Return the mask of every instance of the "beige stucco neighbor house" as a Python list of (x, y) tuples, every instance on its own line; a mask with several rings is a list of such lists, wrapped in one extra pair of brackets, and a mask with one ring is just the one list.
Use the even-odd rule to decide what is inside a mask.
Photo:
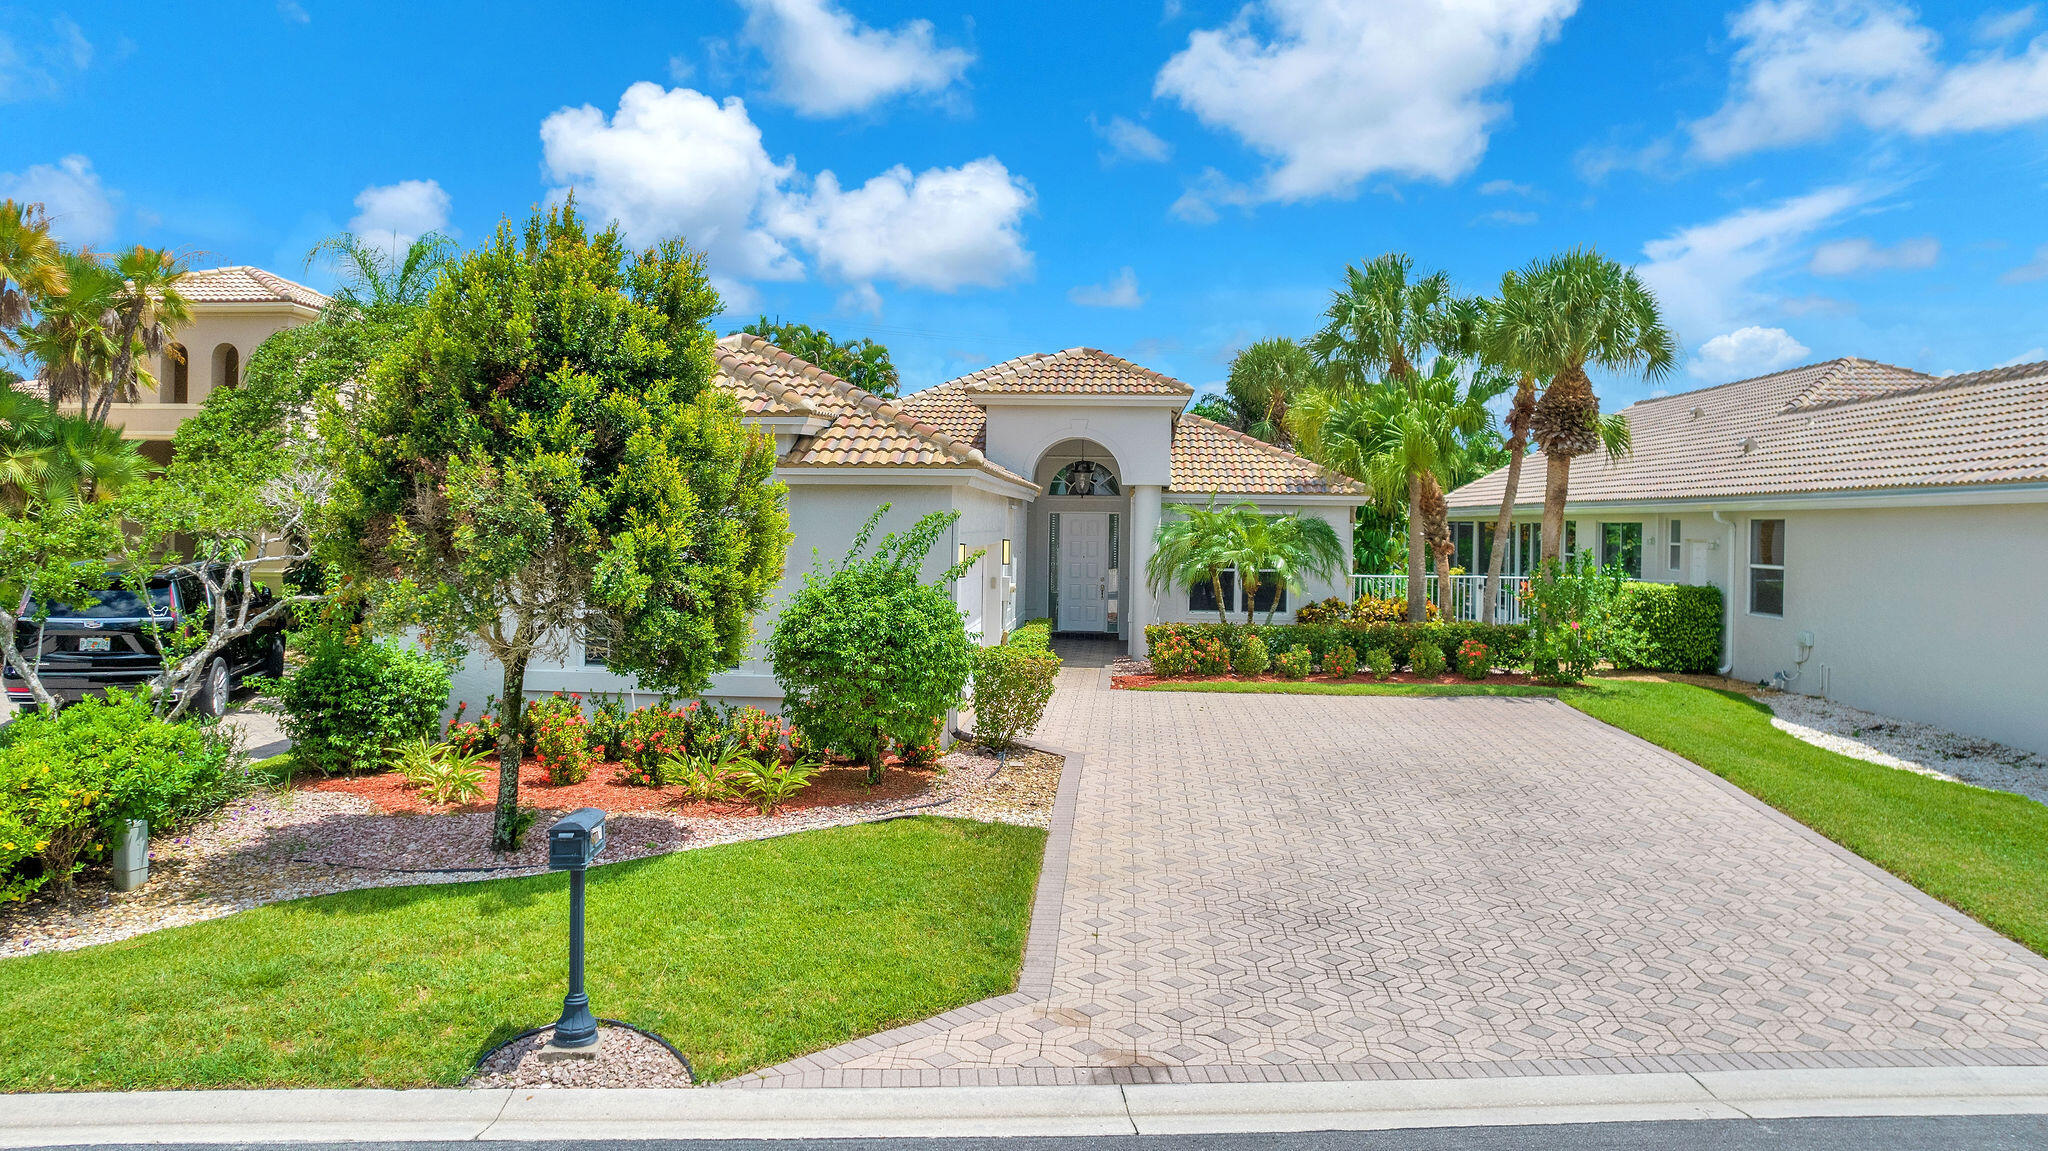
[[(1635, 451), (1623, 461), (1578, 458), (1571, 471), (1567, 547), (1592, 550), (1648, 580), (1718, 586), (1726, 593), (1725, 653), (1727, 674), (2048, 753), (2048, 365), (2046, 362), (1943, 377), (1846, 357), (1629, 406)], [(1457, 489), (1449, 497), (1462, 566), (1483, 572), (1504, 483), (1504, 470)], [(1510, 573), (1532, 571), (1539, 537), (1542, 464), (1539, 456), (1524, 470), (1509, 553)]]
[[(1108, 636), (1141, 653), (1146, 623), (1212, 617), (1207, 588), (1153, 595), (1142, 575), (1157, 527), (1177, 503), (1246, 500), (1272, 512), (1295, 511), (1326, 518), (1349, 550), (1353, 509), (1366, 498), (1364, 487), (1273, 446), (1183, 412), (1194, 391), (1183, 382), (1088, 347), (1021, 357), (894, 401), (884, 401), (750, 334), (719, 340), (717, 382), (738, 397), (745, 421), (776, 436), (779, 478), (788, 485), (793, 543), (780, 585), (754, 626), (762, 638), (815, 560), (837, 561), (875, 507), (888, 503), (883, 530), (903, 530), (932, 510), (961, 513), (950, 538), (927, 559), (933, 578), (963, 555), (981, 554), (953, 591), (970, 631), (995, 644), (1020, 620), (1047, 616), (1061, 632)], [(638, 685), (603, 668), (601, 634), (567, 634), (557, 655), (529, 664), (529, 691), (633, 692)], [(777, 707), (782, 693), (757, 648), (754, 658), (715, 679), (708, 697)], [(502, 682), (495, 664), (474, 655), (458, 676), (456, 698), (481, 703)], [(1297, 603), (1349, 592), (1347, 574), (1323, 584), (1285, 590), (1274, 619), (1286, 620)], [(1239, 611), (1234, 579), (1225, 590), (1232, 611)]]

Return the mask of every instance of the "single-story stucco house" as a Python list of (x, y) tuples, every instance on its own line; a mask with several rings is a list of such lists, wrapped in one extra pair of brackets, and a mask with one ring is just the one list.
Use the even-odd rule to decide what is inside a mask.
[[(1844, 358), (1631, 405), (1633, 454), (1616, 462), (1594, 455), (1574, 460), (1566, 509), (1568, 549), (1586, 549), (1646, 580), (1716, 586), (1725, 592), (1724, 658), (1727, 674), (2041, 752), (2048, 750), (2048, 497), (2048, 362), (1940, 377), (1862, 359)], [(1504, 485), (1504, 468), (1449, 495), (1460, 564), (1469, 572), (1484, 572)], [(1543, 462), (1532, 456), (1518, 491), (1507, 571), (1532, 572), (1539, 543)]]
[[(1214, 617), (1207, 587), (1153, 594), (1143, 576), (1157, 528), (1176, 504), (1247, 501), (1271, 512), (1299, 512), (1328, 520), (1349, 554), (1354, 509), (1368, 498), (1365, 487), (1279, 448), (1182, 411), (1194, 396), (1190, 385), (1101, 351), (1082, 347), (1013, 359), (894, 401), (883, 400), (750, 334), (719, 340), (717, 384), (735, 393), (745, 421), (775, 436), (794, 537), (780, 585), (754, 624), (763, 639), (815, 560), (837, 561), (875, 508), (889, 504), (883, 530), (902, 530), (933, 510), (961, 513), (949, 539), (926, 560), (933, 578), (963, 555), (983, 553), (953, 590), (969, 629), (991, 645), (1022, 619), (1049, 617), (1059, 632), (1108, 637), (1142, 655), (1147, 623)], [(637, 683), (604, 669), (601, 634), (568, 635), (560, 655), (529, 664), (530, 692), (635, 693)], [(707, 697), (776, 708), (782, 693), (757, 646), (754, 658), (714, 680)], [(456, 699), (481, 703), (501, 682), (495, 663), (474, 655), (457, 676)], [(1349, 592), (1348, 572), (1333, 580), (1283, 591), (1274, 619), (1286, 621), (1297, 604)], [(1240, 612), (1234, 579), (1226, 584), (1226, 607)]]

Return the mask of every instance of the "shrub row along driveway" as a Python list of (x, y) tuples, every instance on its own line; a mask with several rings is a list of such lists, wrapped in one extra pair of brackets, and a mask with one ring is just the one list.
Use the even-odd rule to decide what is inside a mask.
[(1038, 925), (1019, 994), (770, 1070), (751, 1082), (772, 1084), (1031, 1083), (1363, 1078), (1891, 1064), (2048, 1063), (2048, 962), (1925, 897), (1694, 766), (1547, 698), (1347, 698), (1100, 691), (1101, 671), (1067, 670), (1040, 735), (1083, 759), (1071, 796), (1066, 865), (1056, 937)]

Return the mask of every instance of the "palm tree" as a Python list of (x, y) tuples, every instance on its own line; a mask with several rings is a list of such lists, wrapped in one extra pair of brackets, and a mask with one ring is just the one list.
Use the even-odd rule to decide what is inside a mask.
[(1286, 412), (1293, 397), (1323, 383), (1324, 376), (1312, 352), (1288, 337), (1276, 337), (1252, 343), (1234, 356), (1221, 402), (1229, 417), (1219, 422), (1270, 443), (1287, 446)]
[(20, 349), (14, 335), (43, 300), (64, 290), (65, 277), (60, 248), (50, 232), (40, 204), (19, 204), (11, 199), (0, 200), (0, 350), (13, 351)]
[(88, 416), (94, 423), (104, 424), (115, 401), (135, 403), (142, 385), (155, 389), (157, 381), (144, 365), (171, 344), (171, 332), (191, 322), (190, 306), (178, 289), (187, 271), (182, 261), (167, 251), (138, 246), (118, 257), (113, 268), (122, 284), (112, 311), (114, 353), (98, 399)]
[(1221, 575), (1237, 565), (1239, 557), (1238, 538), (1242, 531), (1239, 521), (1247, 508), (1256, 515), (1256, 508), (1246, 503), (1218, 509), (1212, 499), (1207, 507), (1184, 506), (1178, 509), (1182, 518), (1162, 523), (1156, 533), (1153, 553), (1147, 563), (1147, 582), (1155, 593), (1165, 593), (1175, 588), (1206, 583), (1211, 587), (1220, 623), (1229, 624)]
[[(1233, 548), (1241, 576), (1245, 623), (1252, 624), (1256, 598), (1264, 585), (1265, 573), (1273, 573), (1279, 589), (1304, 586), (1308, 578), (1334, 579), (1345, 559), (1343, 546), (1331, 524), (1321, 518), (1295, 513), (1268, 516), (1247, 505), (1238, 505), (1243, 510), (1235, 519), (1237, 538)], [(1281, 597), (1278, 593), (1269, 598), (1265, 622), (1270, 625)]]
[[(1433, 354), (1454, 356), (1468, 353), (1474, 344), (1479, 317), (1476, 305), (1455, 295), (1444, 272), (1411, 280), (1413, 261), (1403, 253), (1389, 253), (1346, 269), (1346, 286), (1334, 293), (1321, 330), (1308, 344), (1312, 353), (1329, 374), (1332, 385), (1341, 390), (1359, 390), (1382, 378), (1405, 387), (1418, 378), (1417, 364)], [(1422, 594), (1423, 540), (1418, 531), (1424, 487), (1420, 473), (1409, 473), (1406, 484), (1409, 517), (1408, 602), (1410, 620), (1418, 622), (1426, 616)], [(1334, 461), (1316, 456), (1313, 449), (1319, 438), (1307, 421), (1295, 421), (1296, 438), (1317, 461), (1344, 471)]]
[(154, 467), (135, 442), (124, 439), (119, 431), (81, 416), (65, 415), (42, 401), (12, 389), (0, 390), (0, 506), (15, 515), (37, 506), (64, 506), (92, 500), (106, 501), (150, 474)]
[(65, 253), (62, 259), (66, 282), (63, 292), (42, 299), (35, 324), (20, 333), (20, 349), (40, 365), (38, 375), (52, 404), (78, 403), (81, 411), (90, 411), (100, 382), (110, 378), (117, 352), (113, 318), (126, 290), (121, 277), (91, 253)]
[(1482, 303), (1483, 318), (1479, 341), (1482, 360), (1515, 376), (1515, 393), (1506, 420), (1509, 436), (1505, 446), (1507, 470), (1504, 491), (1488, 560), (1487, 577), (1480, 609), (1480, 622), (1492, 623), (1503, 576), (1506, 553), (1522, 468), (1528, 451), (1530, 422), (1537, 399), (1536, 380), (1544, 362), (1542, 349), (1555, 345), (1548, 326), (1553, 315), (1541, 302), (1535, 283), (1540, 264), (1532, 264), (1528, 269), (1504, 274), (1498, 296)]
[(1530, 415), (1530, 434), (1547, 457), (1541, 546), (1543, 561), (1559, 559), (1563, 538), (1563, 520), (1572, 458), (1603, 448), (1627, 450), (1625, 434), (1603, 419), (1586, 368), (1589, 363), (1615, 372), (1639, 372), (1647, 381), (1661, 378), (1676, 365), (1676, 339), (1664, 324), (1653, 292), (1635, 273), (1589, 249), (1575, 249), (1544, 261), (1532, 274), (1541, 307), (1550, 314), (1532, 366), (1549, 381)]
[(319, 242), (306, 256), (307, 269), (324, 257), (332, 260), (341, 283), (333, 294), (334, 301), (354, 309), (378, 309), (392, 305), (411, 307), (423, 304), (438, 276), (453, 262), (458, 250), (453, 240), (440, 232), (429, 232), (411, 241), (402, 255), (350, 233), (340, 233)]

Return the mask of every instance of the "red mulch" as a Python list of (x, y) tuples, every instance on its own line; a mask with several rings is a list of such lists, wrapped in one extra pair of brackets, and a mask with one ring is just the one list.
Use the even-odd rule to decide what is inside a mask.
[[(709, 819), (758, 817), (758, 810), (750, 804), (734, 802), (708, 803), (687, 800), (679, 787), (654, 788), (615, 782), (616, 763), (595, 764), (583, 783), (553, 787), (536, 760), (529, 759), (522, 765), (519, 783), (522, 804), (550, 811), (595, 807), (611, 813), (665, 809), (692, 818)], [(786, 812), (908, 798), (928, 791), (937, 775), (934, 771), (908, 769), (892, 758), (879, 785), (866, 787), (866, 769), (852, 766), (831, 767), (817, 773), (810, 785), (781, 805), (779, 811)], [(352, 793), (365, 797), (386, 813), (437, 813), (491, 810), (498, 788), (497, 760), (489, 757), (481, 801), (465, 805), (430, 805), (395, 772), (347, 777), (320, 778), (297, 785), (308, 790)]]
[(1469, 680), (1453, 672), (1434, 677), (1424, 677), (1411, 672), (1395, 672), (1383, 680), (1375, 680), (1368, 674), (1339, 677), (1315, 674), (1296, 681), (1285, 681), (1270, 673), (1257, 676), (1194, 676), (1169, 678), (1152, 675), (1118, 675), (1112, 677), (1112, 686), (1118, 688), (1136, 688), (1159, 684), (1195, 684), (1221, 682), (1239, 682), (1345, 684), (1381, 683), (1386, 684), (1475, 685), (1492, 686), (1536, 686), (1540, 682), (1527, 673), (1495, 671), (1480, 681)]

